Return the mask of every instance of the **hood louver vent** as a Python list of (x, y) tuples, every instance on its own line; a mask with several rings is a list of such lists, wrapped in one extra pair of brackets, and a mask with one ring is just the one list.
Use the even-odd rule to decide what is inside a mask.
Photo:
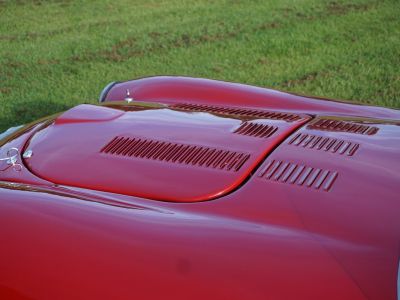
[(273, 119), (278, 120), (282, 120), (290, 122), (295, 121), (302, 119), (300, 115), (290, 113), (286, 113), (267, 111), (252, 109), (248, 109), (228, 107), (222, 107), (206, 105), (192, 104), (175, 104), (169, 107), (182, 110), (188, 111), (199, 112), (206, 112), (218, 114), (235, 116), (244, 117), (251, 117)]
[[(132, 101), (129, 105), (121, 103), (110, 103), (103, 106), (80, 105), (58, 116), (53, 126), (48, 126), (29, 140), (24, 147), (35, 154), (24, 162), (30, 171), (56, 184), (162, 201), (187, 203), (211, 200), (226, 195), (243, 186), (269, 154), (311, 118), (307, 115), (299, 114), (302, 120), (289, 122), (284, 120), (298, 118), (293, 115), (257, 110), (230, 108), (228, 112), (246, 115), (242, 117), (225, 114), (196, 113), (172, 108), (168, 104), (146, 103)], [(248, 117), (257, 113), (282, 120), (272, 120), (261, 117)], [(213, 112), (216, 108), (206, 105), (202, 107), (209, 107)]]
[(345, 132), (360, 134), (367, 135), (373, 135), (377, 133), (379, 129), (376, 127), (350, 122), (336, 120), (326, 119), (320, 119), (307, 126), (308, 129), (314, 129), (330, 131)]
[(285, 183), (296, 184), (300, 186), (317, 189), (318, 191), (321, 187), (325, 192), (330, 190), (338, 175), (338, 173), (333, 171), (325, 170), (297, 164), (289, 162), (285, 162), (277, 160), (268, 161), (264, 168), (258, 173), (258, 177), (261, 177), (270, 180)]
[(352, 156), (356, 153), (360, 146), (359, 144), (348, 141), (328, 137), (324, 137), (302, 133), (299, 133), (291, 140), (287, 143), (294, 146), (298, 146), (310, 149), (328, 151), (342, 155)]
[(239, 171), (244, 164), (249, 159), (250, 155), (248, 154), (199, 146), (174, 143), (136, 138), (115, 137), (112, 141), (102, 148), (100, 152), (115, 155), (148, 159), (181, 164), (184, 164), (230, 171)]
[(243, 124), (234, 131), (234, 133), (244, 135), (261, 138), (267, 138), (272, 136), (278, 129), (277, 127), (265, 124), (256, 123), (250, 122), (244, 122)]

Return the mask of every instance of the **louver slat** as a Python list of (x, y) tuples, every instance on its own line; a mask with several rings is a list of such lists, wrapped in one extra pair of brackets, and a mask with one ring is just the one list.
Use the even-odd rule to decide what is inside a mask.
[(327, 152), (334, 153), (341, 155), (353, 156), (356, 153), (360, 146), (358, 143), (327, 137), (324, 138), (319, 136), (302, 133), (300, 133), (296, 135), (295, 134), (294, 138), (289, 141), (288, 144), (294, 146), (301, 147), (309, 149), (320, 150)]
[(195, 112), (206, 112), (219, 114), (226, 115), (246, 117), (253, 117), (271, 119), (280, 120), (284, 120), (289, 122), (301, 120), (303, 118), (299, 115), (291, 113), (287, 113), (268, 111), (254, 109), (226, 107), (221, 107), (208, 105), (192, 104), (187, 104), (183, 103), (181, 104), (175, 104), (170, 106), (171, 108), (176, 109)]
[(372, 126), (338, 120), (322, 119), (318, 119), (312, 123), (307, 126), (308, 129), (315, 129), (329, 131), (345, 132), (366, 135), (373, 135), (378, 132), (379, 128)]
[(323, 170), (309, 166), (299, 165), (294, 163), (277, 160), (266, 161), (266, 167), (262, 169), (258, 174), (258, 177), (271, 181), (275, 181), (283, 183), (291, 184), (308, 188), (313, 188), (317, 190), (320, 190), (329, 191), (332, 187), (338, 176), (337, 171)]
[(137, 138), (133, 138), (115, 137), (99, 151), (102, 153), (120, 156), (156, 160), (173, 163), (190, 165), (229, 171), (239, 171), (250, 157), (249, 154), (238, 152), (193, 145), (188, 145)]
[(261, 138), (267, 138), (272, 136), (278, 129), (276, 126), (273, 126), (265, 124), (260, 124), (253, 122), (245, 122), (237, 128), (234, 132), (234, 133), (244, 135)]

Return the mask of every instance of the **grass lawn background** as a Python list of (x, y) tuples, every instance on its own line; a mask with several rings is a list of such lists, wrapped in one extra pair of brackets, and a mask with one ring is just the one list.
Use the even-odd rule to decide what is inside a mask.
[(244, 83), (319, 96), (358, 101), (365, 103), (400, 108), (400, 2), (396, 0), (373, 1), (369, 0), (334, 1), (312, 0), (266, 0), (262, 1), (242, 0), (188, 0), (184, 1), (118, 0), (81, 1), (75, 0), (0, 0), (0, 130), (66, 109), (79, 103), (96, 103), (98, 95), (107, 82), (161, 74), (211, 78)]

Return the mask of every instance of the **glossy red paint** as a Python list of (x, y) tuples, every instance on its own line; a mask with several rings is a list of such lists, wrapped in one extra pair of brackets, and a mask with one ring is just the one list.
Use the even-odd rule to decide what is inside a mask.
[[(79, 106), (55, 118), (35, 124), (0, 145), (1, 158), (11, 146), (22, 150), (33, 149), (33, 156), (27, 159), (19, 158), (24, 167), (20, 173), (5, 165), (0, 168), (0, 224), (1, 231), (0, 264), (0, 299), (334, 299), (395, 299), (400, 245), (399, 191), (400, 177), (400, 133), (398, 111), (297, 97), (278, 92), (274, 101), (265, 96), (272, 91), (195, 79), (153, 78), (115, 85), (106, 96), (107, 100), (120, 100), (127, 86), (132, 88), (135, 99), (149, 103), (126, 103), (106, 101), (103, 106)], [(209, 167), (153, 159), (149, 144), (142, 145), (150, 159), (141, 158), (139, 152), (131, 157), (121, 156), (134, 142), (136, 135), (147, 139), (179, 144), (194, 144), (240, 152), (247, 151), (252, 155), (237, 172)], [(106, 146), (115, 136), (127, 136), (128, 140)], [(188, 159), (182, 148), (172, 150), (178, 158)], [(210, 98), (205, 97), (204, 84), (209, 88)], [(126, 147), (111, 154), (113, 147)], [(135, 172), (155, 175), (138, 176)], [(263, 126), (252, 126), (251, 121)], [(149, 85), (158, 82), (160, 87)]]
[(311, 118), (305, 115), (283, 114), (265, 111), (271, 119), (249, 116), (238, 117), (220, 114), (181, 111), (165, 107), (148, 108), (138, 105), (130, 105), (129, 109), (122, 106), (118, 109), (85, 105), (80, 105), (59, 116), (54, 123), (35, 134), (26, 147), (34, 152), (34, 156), (25, 162), (28, 168), (39, 177), (54, 183), (166, 201), (187, 202), (201, 201), (219, 197), (238, 187), (260, 163), (268, 153), (278, 145), (290, 134)]
[(158, 77), (151, 77), (118, 83), (113, 86), (104, 97), (103, 101), (119, 101), (125, 99), (126, 95), (126, 90), (129, 90), (132, 97), (137, 100), (172, 104), (175, 103), (210, 104), (222, 106), (226, 105), (230, 107), (252, 107), (286, 111), (290, 112), (323, 115), (354, 116), (372, 118), (380, 118), (400, 120), (400, 111), (381, 107), (376, 107), (342, 102), (334, 100), (322, 99), (307, 97), (269, 89), (234, 83), (205, 79), (181, 77), (160, 76)]

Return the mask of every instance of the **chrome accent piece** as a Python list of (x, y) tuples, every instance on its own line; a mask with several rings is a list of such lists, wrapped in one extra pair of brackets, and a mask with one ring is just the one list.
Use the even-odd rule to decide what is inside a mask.
[(133, 101), (134, 99), (130, 96), (130, 92), (128, 88), (126, 91), (126, 98), (125, 96), (124, 100), (129, 103)]
[(19, 162), (18, 164), (19, 150), (16, 148), (11, 148), (7, 151), (6, 156), (8, 156), (4, 158), (0, 158), (0, 161), (5, 161), (7, 165), (7, 167), (3, 169), (0, 169), (0, 171), (4, 171), (11, 167), (16, 171), (18, 171), (18, 172), (22, 170), (22, 166)]
[(33, 155), (33, 151), (29, 149), (30, 150), (27, 150), (24, 152), (23, 157), (24, 159), (28, 159), (32, 157)]
[(112, 82), (108, 84), (107, 84), (105, 88), (104, 88), (100, 94), (99, 99), (98, 98), (99, 103), (100, 103), (104, 102), (106, 97), (108, 93), (111, 89), (112, 87), (118, 83), (120, 82)]

